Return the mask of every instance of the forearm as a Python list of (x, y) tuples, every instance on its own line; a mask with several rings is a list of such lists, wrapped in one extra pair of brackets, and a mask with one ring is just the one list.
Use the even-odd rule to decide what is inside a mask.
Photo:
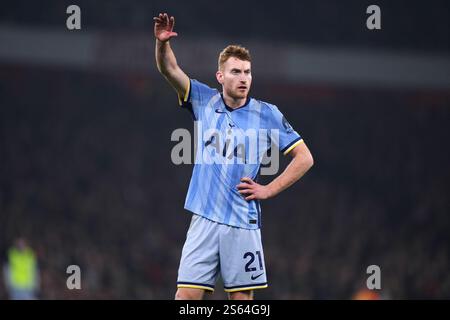
[(156, 60), (158, 69), (175, 90), (180, 97), (184, 97), (189, 84), (189, 80), (188, 76), (184, 73), (178, 65), (177, 61), (168, 41), (163, 42), (157, 39), (156, 42)]
[(169, 41), (163, 42), (157, 39), (156, 40), (155, 51), (156, 61), (158, 69), (163, 75), (167, 75), (173, 70), (175, 70), (178, 66), (176, 58), (174, 53), (170, 45)]
[(272, 182), (267, 185), (270, 191), (270, 198), (278, 194), (286, 189), (292, 185), (297, 181), (312, 167), (313, 163), (312, 157), (308, 154), (309, 155), (299, 155), (294, 157), (284, 171), (276, 178)]

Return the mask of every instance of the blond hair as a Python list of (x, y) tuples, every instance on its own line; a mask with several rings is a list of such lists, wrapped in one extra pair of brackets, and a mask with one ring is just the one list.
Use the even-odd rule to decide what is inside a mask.
[(218, 62), (218, 66), (219, 70), (221, 70), (223, 66), (223, 65), (230, 57), (234, 57), (241, 60), (251, 62), (251, 58), (250, 53), (246, 48), (239, 45), (228, 45), (227, 47), (222, 50), (219, 56)]

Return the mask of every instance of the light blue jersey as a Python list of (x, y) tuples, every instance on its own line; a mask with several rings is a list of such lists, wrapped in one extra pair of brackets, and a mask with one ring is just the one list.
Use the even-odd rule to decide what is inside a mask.
[(185, 203), (185, 209), (216, 222), (245, 229), (258, 229), (261, 225), (261, 215), (260, 204), (258, 200), (246, 201), (244, 196), (239, 193), (236, 186), (241, 183), (240, 178), (247, 177), (257, 180), (263, 157), (274, 142), (285, 155), (301, 142), (301, 137), (290, 125), (276, 106), (249, 97), (244, 106), (234, 109), (227, 107), (220, 92), (191, 78), (189, 88), (185, 97), (180, 102), (182, 106), (190, 111), (196, 123), (196, 129), (198, 133), (198, 140), (194, 167)]

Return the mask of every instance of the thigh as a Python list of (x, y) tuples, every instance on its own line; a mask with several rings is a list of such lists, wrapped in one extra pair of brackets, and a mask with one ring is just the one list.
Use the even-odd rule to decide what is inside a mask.
[(249, 290), (259, 289), (267, 287), (267, 281), (263, 250), (260, 229), (252, 230), (237, 228), (228, 226), (224, 226), (220, 235), (220, 256), (221, 272), (224, 283), (225, 292), (235, 292)]
[(197, 215), (193, 215), (182, 252), (178, 273), (177, 288), (189, 288), (213, 291), (219, 270), (219, 249), (217, 224), (209, 220)]

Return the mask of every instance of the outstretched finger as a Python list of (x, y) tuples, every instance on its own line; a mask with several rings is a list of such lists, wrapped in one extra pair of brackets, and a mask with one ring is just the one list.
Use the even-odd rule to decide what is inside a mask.
[(175, 22), (175, 18), (172, 16), (171, 18), (170, 16), (169, 23), (170, 30), (173, 30), (174, 28)]
[(164, 13), (164, 18), (167, 25), (171, 24), (170, 23), (170, 20), (168, 14), (166, 13)]
[(157, 22), (163, 26), (167, 25), (166, 24), (166, 21), (163, 14), (160, 13), (158, 17), (156, 18), (158, 19)]

